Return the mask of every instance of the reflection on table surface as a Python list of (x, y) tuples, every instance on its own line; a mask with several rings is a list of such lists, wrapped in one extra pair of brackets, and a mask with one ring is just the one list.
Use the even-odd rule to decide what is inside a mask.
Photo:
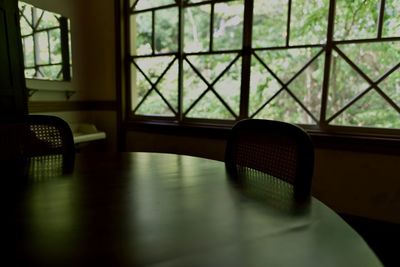
[[(114, 154), (77, 154), (74, 171), (70, 174), (55, 173), (46, 179), (38, 179), (35, 172), (30, 173), (26, 181), (10, 187), (5, 194), (8, 202), (6, 223), (8, 229), (4, 241), (9, 244), (6, 255), (18, 266), (79, 266), (83, 265), (176, 266), (380, 266), (380, 262), (359, 235), (331, 210), (313, 197), (308, 204), (297, 205), (290, 200), (290, 188), (284, 188), (284, 194), (266, 195), (286, 186), (275, 181), (257, 181), (257, 174), (244, 184), (237, 184), (228, 179), (222, 162), (186, 156), (148, 153), (118, 153)], [(272, 191), (266, 191), (265, 186), (271, 186)]]

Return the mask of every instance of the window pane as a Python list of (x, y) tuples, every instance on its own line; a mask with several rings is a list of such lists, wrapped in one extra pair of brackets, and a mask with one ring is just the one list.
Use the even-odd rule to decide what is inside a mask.
[(213, 54), (211, 55), (188, 56), (187, 58), (207, 81), (211, 83), (224, 71), (237, 55), (233, 54)]
[(286, 40), (288, 5), (288, 1), (286, 0), (281, 1), (273, 0), (254, 0), (253, 23), (253, 31), (252, 35), (253, 43), (253, 47), (259, 48), (260, 47), (268, 47), (281, 46), (285, 45)]
[(25, 67), (32, 67), (35, 65), (34, 58), (34, 51), (33, 36), (23, 37), (23, 41), (24, 59), (24, 63)]
[(230, 112), (226, 108), (210, 90), (195, 106), (188, 114), (187, 117), (194, 118), (219, 119), (232, 119), (234, 118)]
[(183, 79), (184, 79), (183, 96), (183, 108), (185, 113), (187, 110), (195, 100), (197, 100), (200, 95), (207, 89), (207, 85), (200, 78), (189, 65), (186, 61), (183, 65), (184, 74)]
[(383, 31), (383, 35), (386, 37), (400, 37), (400, 2), (399, 0), (386, 0), (385, 5), (385, 14)]
[(319, 48), (301, 48), (299, 49), (285, 49), (262, 51), (257, 51), (257, 54), (263, 61), (282, 82), (287, 82), (309, 62), (321, 49)]
[(400, 129), (400, 114), (392, 107), (374, 90), (369, 92), (335, 119), (331, 124), (336, 125), (363, 127), (393, 128)]
[(375, 38), (377, 34), (377, 24), (379, 12), (380, 0), (356, 0), (352, 1), (344, 0), (336, 0), (336, 8), (335, 21), (334, 30), (335, 28), (334, 38), (337, 40), (362, 39), (365, 38)]
[(33, 69), (29, 68), (25, 68), (25, 78), (33, 78), (35, 77), (35, 73), (36, 73), (35, 69), (31, 68)]
[(38, 69), (37, 78), (47, 79), (56, 80), (62, 80), (61, 70), (61, 66), (59, 65), (55, 65), (53, 66), (47, 66), (39, 67)]
[(136, 108), (140, 102), (144, 99), (145, 96), (151, 88), (151, 85), (142, 74), (141, 72), (137, 71), (136, 67), (132, 66), (132, 92), (132, 97), (131, 101), (132, 107), (131, 105), (132, 110)]
[(168, 65), (173, 59), (173, 57), (169, 56), (157, 56), (159, 57), (138, 58), (135, 59), (135, 62), (150, 80), (154, 83), (158, 80), (162, 73), (164, 72)]
[[(168, 70), (166, 70), (173, 59), (173, 57), (165, 56), (160, 57), (140, 58), (135, 59), (135, 62), (147, 77), (164, 96), (172, 107), (177, 109), (177, 93), (178, 95), (177, 86), (177, 65), (175, 64), (171, 66)], [(132, 66), (132, 81), (131, 79), (132, 87), (132, 109), (135, 109), (140, 103), (152, 87), (151, 84), (135, 66)], [(167, 114), (169, 117), (171, 111), (169, 107), (164, 103), (159, 102), (157, 105), (156, 99), (158, 99), (163, 102), (162, 98), (156, 92), (152, 92), (150, 98), (145, 100), (145, 101), (140, 107), (140, 115), (160, 115)], [(163, 106), (166, 105), (168, 112), (166, 113), (164, 106), (160, 109), (159, 105)], [(161, 75), (166, 71), (167, 71), (162, 78)], [(150, 113), (145, 113), (147, 111)]]
[(62, 62), (61, 39), (60, 34), (60, 30), (58, 29), (53, 30), (49, 31), (50, 41), (51, 61), (52, 64), (56, 63), (60, 63)]
[(301, 106), (297, 103), (294, 100), (286, 91), (281, 91), (260, 113), (259, 112), (255, 118), (276, 120), (288, 122), (293, 123), (308, 124), (313, 121), (311, 117), (307, 114)]
[(239, 115), (240, 101), (241, 77), (241, 60), (238, 60), (221, 78), (215, 85), (214, 87), (216, 91), (224, 100), (229, 107), (234, 111), (236, 115)]
[(280, 83), (273, 77), (257, 59), (253, 55), (252, 59), (251, 74), (250, 84), (249, 107), (249, 113), (252, 117), (256, 111), (268, 100), (282, 87)]
[(48, 40), (47, 32), (40, 32), (36, 34), (35, 35), (34, 39), (35, 38), (36, 49), (37, 55), (36, 53), (37, 60), (37, 64), (48, 64), (50, 59), (49, 51)]
[(146, 13), (141, 13), (134, 15), (130, 16), (130, 23), (131, 35), (130, 33), (131, 41), (131, 55), (143, 55), (152, 53), (152, 17), (150, 12), (144, 12)]
[(25, 9), (25, 11), (25, 12), (21, 13), (20, 21), (20, 25), (21, 33), (22, 36), (32, 34), (32, 28), (30, 24), (29, 25), (28, 20), (31, 21), (31, 16), (29, 13), (28, 16), (24, 16), (24, 13), (27, 13), (26, 10), (28, 10), (27, 6)]
[(379, 84), (379, 86), (400, 108), (400, 69), (397, 69), (397, 70)]
[(292, 0), (291, 18), (290, 39), (290, 45), (313, 44), (321, 44), (326, 42), (327, 21), (328, 17), (329, 4), (329, 0)]
[(329, 84), (328, 99), (327, 114), (328, 118), (333, 115), (351, 101), (355, 97), (369, 87), (369, 84), (349, 65), (336, 53), (332, 53), (331, 66), (331, 71)]
[[(135, 8), (135, 10), (141, 10), (146, 9), (163, 6), (173, 4), (175, 4), (175, 0), (139, 0), (136, 5)], [(131, 6), (137, 1), (135, 0), (130, 0)]]
[(174, 116), (173, 112), (171, 110), (158, 94), (153, 90), (141, 105), (135, 114), (139, 115), (156, 116), (161, 116), (170, 117)]
[[(315, 118), (319, 120), (320, 115), (321, 103), (322, 89), (324, 70), (323, 72), (324, 64), (324, 58), (321, 54), (317, 59), (304, 70), (296, 79), (291, 82), (288, 86), (291, 91), (298, 99), (308, 110)], [(314, 119), (313, 121), (309, 115), (303, 118), (302, 123), (311, 124), (315, 124)]]
[(375, 42), (373, 43), (350, 44), (344, 45), (340, 45), (339, 49), (345, 53), (367, 76), (373, 80), (377, 79), (383, 75), (397, 64), (400, 63), (400, 42)]
[(176, 52), (178, 47), (178, 8), (169, 8), (167, 9), (157, 10), (155, 13), (155, 52), (157, 53)]
[(210, 38), (209, 39), (210, 23), (210, 15), (211, 5), (202, 5), (189, 8), (185, 8), (184, 18), (185, 22), (185, 29), (184, 33), (185, 35), (184, 43), (185, 49), (184, 47), (185, 52), (197, 52), (204, 51), (208, 50)]
[(38, 30), (42, 29), (46, 29), (54, 27), (59, 27), (59, 23), (58, 18), (59, 16), (53, 13), (45, 11), (43, 11), (39, 9), (37, 9), (38, 11), (37, 13), (40, 18), (42, 11), (43, 13), (43, 14), (39, 22), (38, 29)]
[[(70, 80), (71, 76), (63, 77), (63, 73), (61, 70), (63, 66), (62, 61), (63, 50), (69, 54), (69, 58), (67, 63), (71, 73), (72, 58), (71, 49), (70, 26), (70, 21), (66, 18), (58, 14), (40, 9), (28, 4), (19, 1), (20, 23), (21, 32), (24, 55), (24, 64), (27, 69), (25, 73), (27, 78), (31, 78), (55, 80), (63, 80), (64, 78)], [(66, 48), (62, 47), (61, 38), (61, 33), (64, 29), (68, 37)], [(65, 30), (61, 24), (60, 21), (66, 21)]]
[(178, 109), (178, 64), (176, 60), (168, 71), (160, 81), (158, 85), (156, 86), (157, 88), (163, 96), (174, 109), (176, 112)]
[(188, 3), (198, 3), (208, 1), (210, 0), (188, 0)]
[(243, 1), (232, 1), (234, 2), (221, 3), (215, 4), (214, 13), (214, 29), (213, 36), (214, 40), (213, 47), (216, 50), (239, 49), (242, 47), (243, 18), (243, 12), (244, 8)]

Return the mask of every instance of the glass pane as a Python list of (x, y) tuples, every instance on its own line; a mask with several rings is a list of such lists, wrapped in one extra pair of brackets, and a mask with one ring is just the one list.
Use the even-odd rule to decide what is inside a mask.
[(351, 100), (360, 93), (369, 87), (369, 84), (350, 66), (335, 52), (333, 52), (331, 62), (331, 71), (329, 84), (328, 101), (327, 110), (326, 112), (329, 117), (328, 118), (334, 114), (347, 104)]
[(400, 42), (377, 42), (375, 43), (366, 43), (356, 44), (340, 45), (339, 48), (342, 51), (367, 75), (372, 79), (376, 80), (400, 62)]
[(146, 12), (144, 13), (138, 13), (140, 14), (130, 16), (130, 27), (131, 31), (130, 35), (131, 45), (131, 55), (143, 55), (152, 53), (152, 16), (150, 12)]
[(54, 27), (59, 27), (59, 23), (58, 18), (59, 16), (53, 13), (45, 11), (40, 10), (42, 9), (37, 9), (38, 11), (38, 16), (41, 16), (40, 14), (43, 12), (43, 17), (42, 15), (41, 20), (39, 22), (38, 29), (46, 29)]
[(271, 75), (259, 61), (253, 56), (252, 60), (250, 82), (249, 108), (250, 117), (255, 114), (254, 113), (282, 87), (275, 78), (274, 79)]
[(398, 0), (386, 0), (385, 5), (385, 15), (384, 19), (383, 36), (388, 37), (399, 37), (400, 35), (400, 1)]
[(61, 69), (61, 65), (56, 65), (52, 66), (47, 66), (39, 67), (38, 70), (38, 78), (48, 79), (55, 80), (62, 80), (62, 75), (60, 75)]
[(253, 47), (259, 48), (260, 47), (265, 47), (284, 46), (286, 42), (287, 21), (288, 7), (288, 0), (279, 1), (275, 0), (254, 0), (253, 21), (253, 31), (252, 35), (253, 43)]
[(35, 76), (35, 71), (36, 73), (35, 69), (29, 69), (25, 68), (25, 78), (34, 78)]
[(377, 34), (377, 24), (379, 12), (380, 0), (356, 0), (352, 1), (344, 0), (336, 0), (336, 8), (335, 21), (334, 30), (335, 28), (334, 38), (337, 40), (361, 39), (368, 38), (375, 38)]
[(28, 36), (30, 37), (24, 37), (23, 40), (24, 59), (24, 63), (25, 67), (33, 67), (35, 63), (34, 62), (34, 49), (33, 36)]
[(288, 122), (292, 123), (307, 124), (311, 124), (308, 122), (312, 122), (312, 124), (315, 124), (312, 119), (304, 110), (286, 91), (282, 91), (279, 95), (272, 100), (255, 118), (276, 120)]
[(158, 57), (141, 58), (137, 58), (136, 57), (135, 62), (149, 79), (154, 83), (156, 82), (163, 72), (164, 72), (168, 65), (173, 59), (173, 57), (167, 56), (160, 56)]
[(22, 36), (32, 34), (33, 30), (32, 32), (32, 27), (28, 24), (27, 19), (31, 19), (31, 17), (27, 17), (27, 18), (23, 16), (21, 16), (20, 19), (20, 24), (21, 34)]
[(50, 41), (51, 61), (52, 64), (57, 63), (61, 63), (62, 61), (61, 41), (60, 34), (60, 30), (58, 29), (53, 30), (49, 31)]
[(132, 76), (131, 74), (132, 80), (131, 82), (132, 86), (132, 91), (131, 89), (132, 95), (132, 109), (135, 109), (137, 106), (142, 100), (146, 94), (151, 88), (150, 84), (142, 74), (138, 71), (137, 71), (135, 66), (132, 66)]
[[(135, 10), (140, 10), (158, 7), (168, 5), (177, 3), (174, 1), (176, 0), (139, 0), (136, 5), (135, 8)], [(136, 1), (137, 0), (131, 0), (131, 5), (133, 5)]]
[(322, 49), (318, 48), (301, 48), (299, 49), (289, 49), (262, 51), (258, 51), (257, 54), (272, 71), (276, 74), (279, 79), (285, 83), (287, 82)]
[(400, 107), (400, 69), (398, 69), (378, 85), (380, 86), (379, 87)]
[(184, 48), (185, 52), (197, 52), (204, 51), (208, 50), (209, 46), (209, 41), (210, 21), (210, 17), (211, 5), (202, 5), (189, 8), (185, 8), (184, 17), (185, 24), (184, 31)]
[(49, 49), (48, 42), (48, 37), (47, 32), (39, 32), (34, 35), (36, 47), (36, 52), (39, 52), (36, 54), (37, 64), (48, 64), (50, 61)]
[(372, 90), (355, 103), (334, 120), (330, 124), (337, 125), (364, 127), (392, 128), (400, 128), (400, 114), (392, 107), (374, 90)]
[(137, 115), (159, 116), (171, 117), (175, 115), (174, 114), (169, 108), (167, 105), (157, 93), (153, 90), (147, 97), (136, 112), (134, 113)]
[[(310, 65), (294, 80), (288, 86), (291, 91), (301, 102), (314, 116), (319, 121), (321, 105), (322, 89), (324, 70), (324, 57), (325, 56), (321, 55)], [(309, 124), (313, 124), (316, 122), (313, 120), (309, 117), (305, 117), (304, 123)]]
[(235, 113), (237, 115), (239, 114), (240, 102), (241, 77), (241, 60), (238, 60), (221, 78), (215, 85), (214, 87), (217, 92), (224, 100)]
[(183, 79), (184, 79), (183, 94), (183, 109), (185, 113), (190, 106), (207, 88), (207, 86), (193, 70), (186, 61), (183, 65), (184, 74)]
[(157, 10), (155, 13), (155, 52), (158, 53), (176, 52), (178, 48), (178, 8), (169, 8), (167, 9)]
[(213, 48), (216, 50), (241, 49), (242, 45), (243, 19), (243, 14), (244, 8), (243, 1), (232, 1), (234, 2), (219, 3), (215, 4), (214, 11), (214, 26), (213, 39), (214, 37)]
[(21, 1), (18, 1), (18, 6), (19, 10), (26, 18), (31, 25), (32, 13), (32, 8), (33, 6), (29, 4), (25, 3)]
[(164, 76), (156, 87), (166, 99), (171, 106), (177, 111), (178, 107), (178, 64), (176, 60), (175, 62)]
[(210, 90), (194, 107), (188, 114), (187, 117), (194, 118), (219, 119), (231, 119), (235, 118), (232, 115), (226, 108)]
[(210, 0), (187, 0), (189, 4), (190, 3), (198, 3), (208, 1)]
[(329, 0), (292, 0), (291, 18), (290, 39), (290, 45), (315, 44), (321, 44), (326, 42), (327, 23), (328, 17), (329, 4)]
[(216, 54), (212, 55), (190, 56), (186, 57), (195, 67), (208, 82), (211, 83), (223, 72), (232, 61), (236, 55), (234, 54)]

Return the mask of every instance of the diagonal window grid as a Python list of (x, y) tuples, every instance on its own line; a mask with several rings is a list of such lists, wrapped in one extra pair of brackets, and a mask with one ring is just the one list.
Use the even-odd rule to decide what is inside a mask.
[(294, 72), (293, 76), (287, 78), (287, 83), (282, 79), (270, 68), (269, 64), (266, 64), (260, 56), (255, 51), (253, 54), (255, 57), (261, 64), (271, 75), (281, 86), (281, 89), (270, 98), (266, 100), (266, 102), (255, 112), (250, 117), (254, 117), (272, 101), (276, 97), (280, 94), (282, 90), (285, 90), (304, 110), (314, 121), (314, 122), (318, 122), (318, 120), (309, 110), (295, 94), (290, 90), (289, 85), (305, 71), (311, 64), (317, 60), (324, 50), (323, 49), (318, 52), (304, 65), (298, 70)]
[[(212, 92), (228, 111), (235, 117), (237, 117), (237, 115), (221, 96), (214, 88), (215, 84), (224, 76), (240, 57), (240, 55), (236, 55), (234, 59), (226, 66), (224, 66), (224, 68), (213, 80), (212, 77), (211, 76), (207, 79), (190, 60), (186, 57), (185, 60), (192, 69), (201, 80), (207, 85), (207, 89), (201, 94), (199, 96), (189, 107), (185, 112), (184, 115), (187, 115), (202, 98), (210, 91)], [(211, 83), (208, 79), (212, 79)], [(217, 71), (216, 74), (218, 73)]]
[[(176, 78), (163, 78), (158, 81), (141, 68), (146, 75), (142, 78), (148, 86), (145, 98), (158, 99), (161, 105), (168, 107), (167, 102), (174, 110), (174, 121), (197, 123), (200, 118), (218, 124), (218, 120), (236, 120), (244, 118), (268, 118), (328, 129), (344, 126), (398, 128), (399, 115), (400, 95), (399, 52), (400, 36), (396, 24), (399, 20), (394, 14), (397, 7), (394, 1), (368, 1), (298, 0), (294, 1), (254, 0), (245, 1), (231, 0), (200, 0), (192, 1), (158, 0), (154, 1), (130, 0), (128, 12), (136, 25), (130, 39), (132, 43), (129, 55), (132, 59), (165, 56), (176, 56)], [(136, 74), (132, 73), (131, 84), (135, 84)], [(132, 66), (133, 71), (143, 76), (140, 70)], [(168, 92), (177, 87), (177, 92), (174, 96)], [(381, 119), (390, 119), (390, 123), (380, 123)], [(172, 18), (163, 24), (163, 17)], [(141, 115), (146, 115), (145, 108), (141, 108)], [(238, 56), (229, 59), (232, 54)], [(176, 23), (172, 19), (179, 18)], [(136, 89), (132, 88), (133, 96)], [(153, 100), (152, 105), (158, 105)]]
[[(150, 86), (150, 87), (145, 94), (138, 104), (136, 106), (133, 111), (134, 113), (141, 108), (141, 106), (146, 100), (149, 95), (154, 91), (157, 93), (162, 100), (175, 115), (176, 115), (176, 110), (166, 98), (160, 91), (157, 87), (162, 80), (165, 76), (166, 74), (171, 68), (176, 60), (176, 57), (171, 59), (167, 66), (163, 68), (157, 70), (158, 72), (161, 71), (161, 73), (159, 74), (152, 71), (155, 69), (153, 69), (146, 64), (147, 69), (147, 73), (140, 67), (137, 61), (133, 60), (132, 61), (132, 62), (136, 68), (142, 75)], [(159, 67), (158, 63), (155, 67)]]
[(379, 87), (379, 83), (380, 83), (397, 70), (398, 70), (400, 66), (400, 62), (393, 67), (376, 80), (372, 80), (367, 74), (345, 54), (341, 50), (341, 49), (336, 46), (334, 49), (343, 60), (364, 80), (370, 85), (358, 94), (356, 95), (337, 112), (333, 114), (330, 118), (327, 119), (327, 122), (331, 122), (336, 118), (342, 113), (367, 94), (370, 90), (374, 90), (390, 105), (396, 110), (400, 113), (400, 109), (398, 105)]

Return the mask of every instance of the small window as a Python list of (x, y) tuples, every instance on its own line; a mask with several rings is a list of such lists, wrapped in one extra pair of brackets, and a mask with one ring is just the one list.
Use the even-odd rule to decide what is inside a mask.
[(67, 18), (55, 13), (43, 10), (23, 2), (19, 1), (20, 25), (23, 50), (24, 56), (25, 78), (32, 79), (50, 80), (59, 81), (67, 81), (71, 80), (71, 66), (70, 39), (69, 22)]

